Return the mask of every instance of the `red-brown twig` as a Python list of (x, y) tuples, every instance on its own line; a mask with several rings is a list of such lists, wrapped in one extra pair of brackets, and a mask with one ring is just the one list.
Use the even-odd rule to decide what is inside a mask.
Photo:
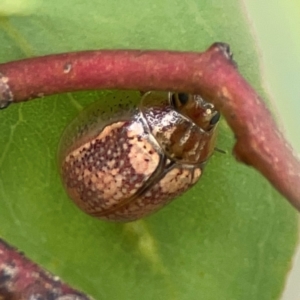
[(231, 58), (229, 48), (226, 44), (216, 43), (203, 53), (156, 51), (119, 50), (90, 51), (47, 56), (12, 62), (0, 65), (0, 106), (4, 107), (11, 102), (17, 102), (52, 94), (78, 90), (101, 89), (165, 90), (188, 92), (202, 95), (208, 101), (212, 102), (221, 112), (234, 132), (237, 140), (234, 149), (234, 154), (238, 160), (252, 166), (262, 173), (296, 208), (300, 211), (300, 163), (278, 129), (270, 113), (259, 96), (238, 72)]
[(14, 300), (29, 299), (44, 299), (87, 300), (91, 298), (73, 289), (60, 281), (60, 279), (43, 270), (38, 266), (29, 260), (22, 254), (12, 247), (10, 246), (0, 239), (0, 299)]

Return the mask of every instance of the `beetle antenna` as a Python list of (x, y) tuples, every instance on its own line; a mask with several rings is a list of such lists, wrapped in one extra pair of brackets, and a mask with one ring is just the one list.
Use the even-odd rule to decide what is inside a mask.
[(215, 151), (223, 154), (227, 154), (227, 151), (223, 150), (219, 148), (215, 147), (214, 150)]

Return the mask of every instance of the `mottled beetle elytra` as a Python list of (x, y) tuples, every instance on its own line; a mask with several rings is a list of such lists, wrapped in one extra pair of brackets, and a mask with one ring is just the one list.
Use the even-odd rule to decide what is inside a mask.
[(156, 211), (184, 192), (195, 184), (202, 175), (204, 165), (214, 151), (216, 136), (216, 129), (220, 116), (212, 104), (205, 101), (199, 96), (182, 93), (160, 92), (146, 92), (138, 104), (128, 105), (120, 105), (111, 110), (103, 110), (104, 102), (98, 102), (86, 109), (67, 127), (62, 136), (59, 149), (59, 159), (60, 171), (63, 183), (70, 198), (84, 211), (92, 216), (111, 221), (128, 222), (144, 217)]

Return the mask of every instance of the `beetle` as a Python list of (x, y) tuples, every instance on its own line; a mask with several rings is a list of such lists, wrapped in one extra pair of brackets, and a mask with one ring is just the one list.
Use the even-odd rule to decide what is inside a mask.
[(59, 162), (61, 178), (68, 195), (82, 210), (92, 216), (111, 221), (126, 222), (142, 218), (156, 211), (193, 186), (201, 177), (205, 164), (214, 151), (217, 132), (216, 128), (219, 121), (220, 115), (213, 105), (207, 102), (200, 96), (183, 93), (163, 92), (150, 91), (143, 94), (139, 103), (135, 105), (124, 106), (120, 105), (111, 110), (103, 110), (103, 102), (96, 103), (81, 113), (66, 129), (62, 136), (59, 149)]

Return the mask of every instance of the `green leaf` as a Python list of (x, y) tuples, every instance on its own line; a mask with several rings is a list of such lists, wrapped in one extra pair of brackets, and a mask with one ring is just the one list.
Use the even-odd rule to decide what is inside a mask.
[[(113, 224), (94, 219), (79, 211), (67, 197), (62, 187), (57, 169), (56, 155), (60, 136), (64, 128), (84, 106), (98, 98), (105, 103), (106, 92), (93, 91), (54, 96), (9, 107), (0, 113), (0, 214), (1, 220), (0, 235), (23, 251), (31, 258), (62, 278), (98, 299), (203, 299), (207, 300), (226, 299), (255, 299), (266, 300), (279, 298), (295, 247), (297, 234), (297, 217), (295, 212), (261, 175), (252, 169), (236, 162), (230, 153), (234, 142), (233, 134), (222, 119), (217, 147), (229, 152), (225, 155), (216, 153), (208, 163), (202, 179), (195, 187), (161, 211), (143, 220), (127, 224)], [(23, 1), (11, 0), (0, 3), (0, 61), (4, 62), (25, 57), (77, 50), (105, 48), (173, 49), (202, 51), (215, 41), (229, 42), (240, 70), (261, 94), (266, 97), (261, 82), (257, 49), (250, 31), (248, 21), (238, 1), (155, 0), (151, 1), (110, 1), (98, 0), (83, 1), (39, 0)]]

